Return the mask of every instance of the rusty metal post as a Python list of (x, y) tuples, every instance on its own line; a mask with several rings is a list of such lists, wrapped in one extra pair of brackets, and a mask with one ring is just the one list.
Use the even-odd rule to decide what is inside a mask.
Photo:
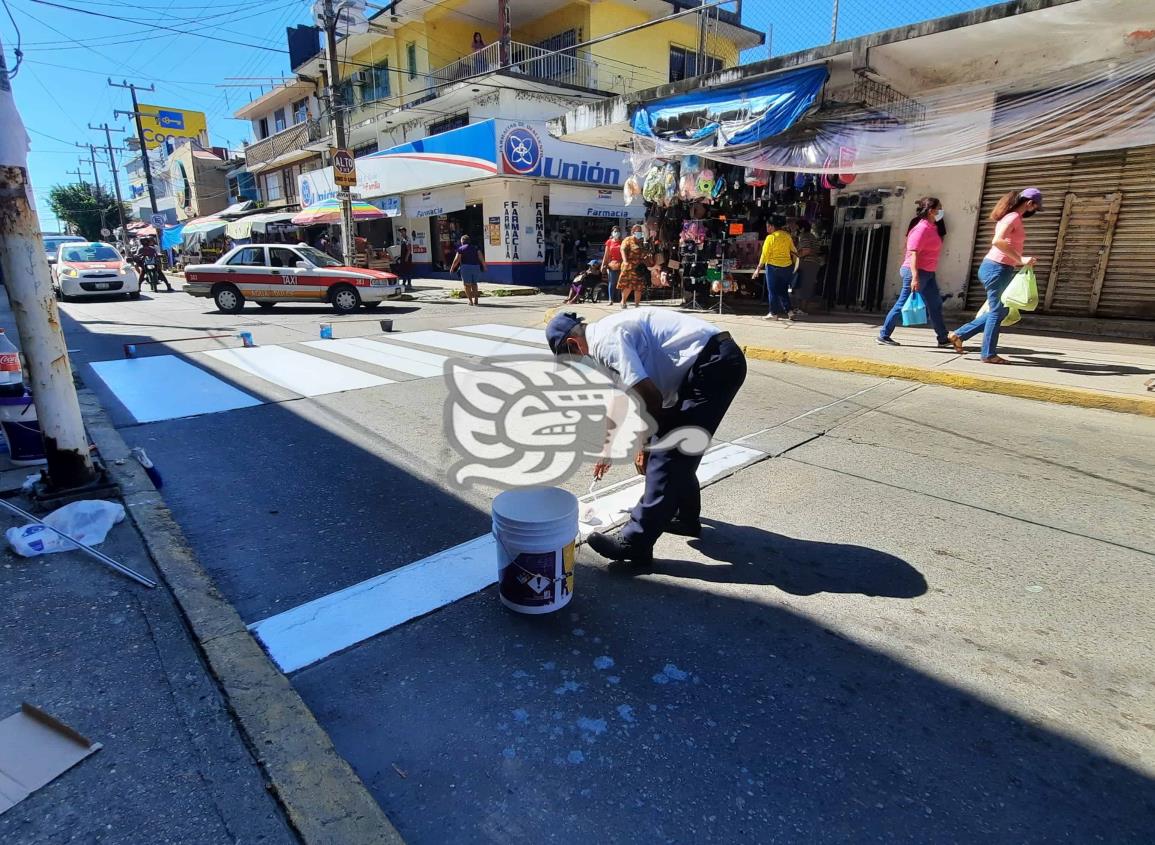
[(0, 49), (0, 261), (26, 364), (25, 380), (32, 392), (46, 450), (49, 488), (55, 492), (90, 486), (98, 480), (91, 458), (47, 262), (26, 163), (27, 136), (16, 108), (3, 56)]

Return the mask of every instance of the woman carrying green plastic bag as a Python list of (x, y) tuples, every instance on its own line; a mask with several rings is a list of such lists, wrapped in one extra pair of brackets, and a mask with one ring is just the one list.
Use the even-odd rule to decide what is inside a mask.
[[(1008, 310), (1008, 314), (999, 324), (1004, 327), (1013, 325), (1021, 321), (1021, 311), (1034, 311), (1038, 304), (1038, 292), (1036, 278), (1033, 267), (1024, 267), (1014, 278), (1002, 295), (1001, 300)], [(975, 320), (984, 319), (989, 310), (989, 305), (985, 302), (975, 316)]]

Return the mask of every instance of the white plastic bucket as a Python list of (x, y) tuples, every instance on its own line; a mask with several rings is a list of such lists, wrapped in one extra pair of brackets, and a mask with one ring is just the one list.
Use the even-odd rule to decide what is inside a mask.
[(556, 487), (536, 487), (503, 492), (494, 499), (492, 507), (493, 533), (496, 541), (499, 593), (501, 602), (514, 611), (529, 614), (551, 613), (567, 605), (573, 595), (575, 543), (578, 531), (578, 500), (573, 494)]
[(21, 397), (0, 397), (0, 430), (9, 446), (10, 460), (13, 465), (19, 467), (37, 466), (46, 464), (45, 450), (33, 400), (29, 395)]

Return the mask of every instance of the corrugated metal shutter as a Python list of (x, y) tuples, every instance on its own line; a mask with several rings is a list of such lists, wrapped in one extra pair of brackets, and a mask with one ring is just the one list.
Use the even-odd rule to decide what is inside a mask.
[(1123, 197), (1096, 316), (1102, 317), (1155, 319), (1155, 147), (1140, 147), (1127, 151), (1125, 164), (1119, 184)]
[(1076, 157), (1067, 156), (1023, 161), (992, 163), (988, 165), (972, 264), (967, 290), (967, 309), (972, 313), (980, 308), (985, 301), (985, 291), (977, 279), (978, 266), (989, 251), (996, 224), (988, 219), (1000, 197), (1012, 190), (1021, 190), (1027, 187), (1037, 187), (1044, 193), (1046, 210), (1030, 219), (1027, 228), (1027, 252), (1038, 259), (1036, 272), (1041, 299), (1045, 294), (1054, 257), (1054, 249), (1062, 214), (1063, 196), (1067, 191)]

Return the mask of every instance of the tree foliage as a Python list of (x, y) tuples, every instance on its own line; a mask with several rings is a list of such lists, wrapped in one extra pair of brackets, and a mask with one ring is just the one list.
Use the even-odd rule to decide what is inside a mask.
[[(114, 230), (120, 226), (115, 197), (102, 188), (98, 190), (94, 185), (85, 183), (52, 186), (49, 193), (49, 204), (56, 216), (61, 220), (72, 225), (81, 236), (94, 241), (102, 240), (101, 229), (106, 228)], [(130, 210), (125, 206), (125, 221), (131, 218)]]

